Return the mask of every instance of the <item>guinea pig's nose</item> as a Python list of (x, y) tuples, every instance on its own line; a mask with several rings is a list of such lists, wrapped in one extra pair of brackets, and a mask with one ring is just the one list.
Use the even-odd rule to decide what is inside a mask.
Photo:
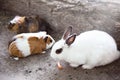
[(8, 24), (7, 28), (10, 29), (11, 29), (11, 23), (8, 23)]
[(9, 22), (8, 25), (9, 25), (13, 24)]

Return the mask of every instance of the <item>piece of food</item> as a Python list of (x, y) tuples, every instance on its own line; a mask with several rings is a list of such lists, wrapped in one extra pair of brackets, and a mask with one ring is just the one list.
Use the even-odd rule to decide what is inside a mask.
[(61, 65), (59, 61), (57, 64), (58, 69), (63, 69), (62, 65)]

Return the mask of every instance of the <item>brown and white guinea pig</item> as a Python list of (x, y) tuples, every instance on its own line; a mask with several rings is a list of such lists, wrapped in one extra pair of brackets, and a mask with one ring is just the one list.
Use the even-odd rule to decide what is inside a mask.
[(55, 41), (51, 36), (46, 34), (46, 32), (42, 31), (41, 32), (35, 33), (22, 33), (15, 36), (14, 36), (12, 40), (9, 44), (8, 49), (11, 56), (20, 58), (21, 57), (26, 57), (30, 55), (36, 54), (40, 54), (46, 50), (47, 49), (51, 48), (52, 46), (55, 42)]
[(51, 31), (52, 32), (53, 29), (49, 26), (51, 25), (43, 19), (38, 16), (39, 15), (35, 15), (33, 16), (16, 16), (12, 19), (8, 25), (8, 29), (11, 31), (17, 32), (18, 34), (21, 33), (38, 32), (41, 31), (46, 31), (49, 35)]

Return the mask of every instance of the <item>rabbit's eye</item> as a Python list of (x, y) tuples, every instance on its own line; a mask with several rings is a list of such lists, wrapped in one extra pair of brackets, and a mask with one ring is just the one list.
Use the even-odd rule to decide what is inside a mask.
[(56, 54), (59, 54), (64, 50), (61, 48), (56, 50)]

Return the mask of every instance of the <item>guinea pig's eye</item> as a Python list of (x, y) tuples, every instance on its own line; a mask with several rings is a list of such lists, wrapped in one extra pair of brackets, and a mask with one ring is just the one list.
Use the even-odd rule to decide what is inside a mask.
[(15, 23), (12, 23), (14, 24), (10, 24), (13, 26), (15, 26)]
[(61, 48), (56, 50), (56, 54), (59, 54), (64, 50)]
[(52, 40), (50, 39), (51, 44), (52, 42)]

